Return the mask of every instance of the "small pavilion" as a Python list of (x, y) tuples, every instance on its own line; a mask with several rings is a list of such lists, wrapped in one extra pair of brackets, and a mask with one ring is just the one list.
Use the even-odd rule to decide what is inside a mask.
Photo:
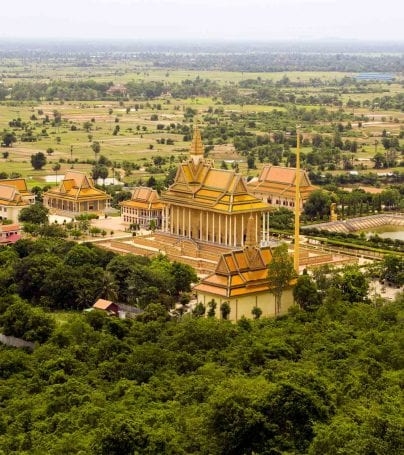
[(43, 195), (43, 205), (49, 209), (51, 213), (59, 214), (69, 216), (75, 216), (84, 213), (104, 213), (110, 206), (110, 201), (111, 197), (105, 192), (95, 187), (94, 183), (92, 178), (88, 177), (85, 173), (77, 171), (68, 171), (59, 186), (52, 188)]

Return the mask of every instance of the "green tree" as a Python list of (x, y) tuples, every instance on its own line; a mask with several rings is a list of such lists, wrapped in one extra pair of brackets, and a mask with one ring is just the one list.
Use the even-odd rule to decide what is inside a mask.
[(317, 309), (321, 302), (321, 297), (318, 290), (315, 282), (309, 275), (305, 274), (298, 277), (297, 282), (294, 288), (293, 292), (294, 298), (296, 302), (302, 309), (310, 311)]
[(252, 315), (253, 315), (254, 319), (259, 319), (261, 317), (262, 313), (262, 309), (258, 307), (254, 307), (251, 311)]
[(60, 163), (57, 163), (52, 166), (52, 169), (55, 173), (55, 180), (56, 184), (58, 183), (58, 179), (57, 178), (58, 172), (61, 168), (61, 167)]
[(207, 315), (209, 318), (213, 318), (215, 317), (217, 304), (215, 300), (213, 298), (212, 300), (208, 302), (208, 310)]
[(99, 154), (101, 150), (101, 146), (99, 142), (98, 141), (94, 141), (91, 145), (91, 147), (94, 153), (95, 159), (95, 161), (97, 161), (97, 157)]
[(362, 302), (367, 301), (368, 296), (369, 288), (368, 280), (362, 271), (356, 266), (346, 266), (343, 271), (342, 275), (340, 275), (336, 281), (337, 287), (341, 290), (343, 298), (348, 301), (352, 303), (357, 302)]
[(192, 312), (192, 314), (196, 317), (200, 317), (204, 316), (206, 311), (206, 307), (204, 306), (202, 302), (198, 302)]
[(3, 132), (1, 140), (5, 147), (12, 147), (12, 144), (17, 141), (15, 134), (11, 132), (7, 131)]
[(381, 278), (395, 285), (400, 286), (404, 286), (404, 258), (400, 256), (396, 255), (387, 255), (382, 262), (382, 267)]
[(27, 207), (22, 209), (19, 215), (19, 221), (25, 223), (30, 223), (39, 225), (40, 224), (44, 224), (48, 222), (48, 209), (41, 204), (36, 203)]
[(322, 219), (329, 215), (330, 210), (330, 206), (332, 201), (329, 193), (323, 190), (317, 190), (312, 192), (309, 197), (304, 206), (304, 214), (310, 219)]
[(296, 276), (294, 269), (292, 258), (288, 254), (288, 246), (284, 243), (272, 250), (272, 258), (268, 265), (268, 282), (271, 292), (275, 298), (275, 315), (280, 315), (282, 295), (285, 289), (287, 289), (291, 284), (291, 282)]
[(20, 301), (9, 306), (0, 318), (0, 322), (2, 326), (2, 330), (4, 334), (22, 338), (28, 341), (37, 341), (43, 343), (49, 338), (55, 326), (54, 320), (51, 316), (47, 315), (39, 308), (33, 308), (25, 302)]
[(222, 318), (222, 319), (227, 320), (230, 314), (231, 310), (230, 304), (227, 302), (223, 302), (220, 306), (220, 310)]
[(32, 166), (35, 170), (39, 170), (43, 168), (46, 165), (47, 161), (46, 157), (42, 152), (38, 152), (38, 153), (31, 155), (31, 162)]
[(101, 455), (131, 455), (137, 453), (143, 453), (146, 449), (148, 441), (147, 433), (145, 428), (139, 421), (135, 421), (128, 416), (128, 417), (124, 419), (120, 416), (115, 418), (111, 423), (108, 423), (108, 429), (100, 433), (99, 438), (96, 439), (95, 452)]

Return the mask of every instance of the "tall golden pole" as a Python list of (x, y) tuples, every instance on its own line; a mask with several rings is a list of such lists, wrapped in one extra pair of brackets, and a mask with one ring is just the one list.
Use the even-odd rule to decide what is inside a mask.
[(299, 127), (296, 127), (297, 140), (296, 159), (296, 166), (295, 189), (295, 222), (294, 245), (294, 268), (297, 274), (299, 274), (299, 263), (300, 253), (299, 249), (300, 247), (299, 243), (300, 221), (300, 134)]

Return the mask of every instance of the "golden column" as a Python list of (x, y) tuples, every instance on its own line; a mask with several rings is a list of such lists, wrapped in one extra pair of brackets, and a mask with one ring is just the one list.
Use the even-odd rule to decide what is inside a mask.
[(294, 268), (297, 274), (299, 274), (299, 261), (300, 255), (299, 246), (300, 218), (300, 134), (299, 127), (296, 127), (297, 142), (296, 157), (296, 166), (295, 189), (295, 224), (294, 247)]

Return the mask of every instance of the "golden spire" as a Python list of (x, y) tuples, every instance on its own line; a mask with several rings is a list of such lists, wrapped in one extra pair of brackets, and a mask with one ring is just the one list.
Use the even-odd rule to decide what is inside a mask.
[(202, 141), (200, 132), (198, 127), (196, 123), (194, 127), (194, 132), (190, 150), (190, 155), (193, 156), (204, 156), (204, 149)]
[(296, 161), (295, 187), (295, 224), (294, 247), (294, 268), (297, 274), (299, 274), (300, 247), (299, 243), (300, 221), (300, 158), (300, 135), (299, 126), (296, 129), (297, 138)]
[(253, 248), (257, 246), (256, 231), (255, 220), (252, 214), (251, 212), (249, 219), (248, 217), (246, 233), (245, 247), (249, 248)]

